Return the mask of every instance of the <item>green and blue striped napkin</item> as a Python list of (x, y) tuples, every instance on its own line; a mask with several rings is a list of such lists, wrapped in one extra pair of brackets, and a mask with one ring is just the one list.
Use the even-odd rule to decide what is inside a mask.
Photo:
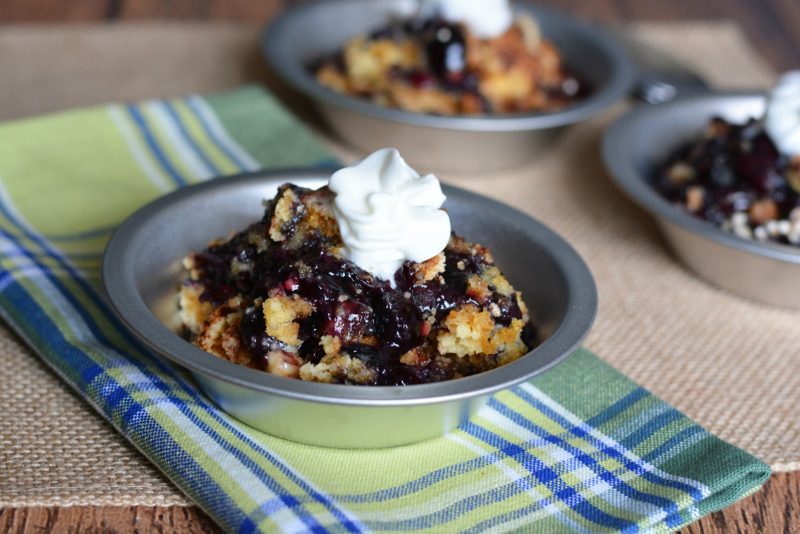
[(293, 443), (263, 434), (229, 417), (201, 394), (184, 373), (146, 351), (111, 314), (99, 284), (99, 258), (112, 229), (133, 211), (168, 190), (220, 176), (266, 167), (308, 165), (331, 158), (299, 124), (259, 88), (245, 88), (227, 94), (84, 109), (0, 125), (0, 310), (5, 319), (45, 361), (188, 495), (228, 531), (342, 532), (403, 531), (669, 532), (755, 491), (770, 476), (767, 465), (712, 435), (584, 350), (530, 383), (496, 395), (482, 412), (457, 430), (438, 439), (393, 449), (361, 451), (325, 449)]

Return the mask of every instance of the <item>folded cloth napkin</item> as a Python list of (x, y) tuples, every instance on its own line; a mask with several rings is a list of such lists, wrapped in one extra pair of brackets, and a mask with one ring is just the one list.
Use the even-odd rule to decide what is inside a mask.
[(385, 450), (333, 450), (292, 443), (256, 431), (228, 416), (208, 400), (183, 372), (145, 350), (112, 315), (99, 284), (100, 255), (112, 229), (138, 207), (169, 190), (215, 177), (264, 167), (310, 165), (331, 157), (262, 89), (251, 87), (221, 95), (83, 109), (0, 125), (0, 313), (44, 360), (161, 470), (228, 531), (306, 532), (534, 530), (538, 532), (671, 531), (755, 491), (769, 476), (769, 467), (746, 453), (718, 439), (584, 350), (531, 382), (496, 395), (478, 415), (452, 433), (427, 442)]

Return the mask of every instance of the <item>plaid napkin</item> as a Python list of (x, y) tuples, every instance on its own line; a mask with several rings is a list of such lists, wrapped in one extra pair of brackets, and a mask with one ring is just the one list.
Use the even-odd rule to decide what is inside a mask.
[(326, 449), (292, 443), (257, 432), (220, 411), (177, 369), (146, 351), (113, 317), (100, 289), (99, 258), (112, 229), (138, 207), (172, 189), (223, 175), (270, 166), (308, 165), (329, 159), (329, 155), (268, 95), (256, 88), (245, 88), (228, 94), (85, 109), (0, 125), (0, 313), (55, 371), (226, 530), (242, 532), (481, 531), (532, 530), (539, 532), (669, 532), (755, 491), (769, 477), (769, 468), (748, 454), (718, 439), (584, 350), (530, 383), (496, 395), (482, 412), (457, 430), (438, 439), (393, 449), (359, 451)]

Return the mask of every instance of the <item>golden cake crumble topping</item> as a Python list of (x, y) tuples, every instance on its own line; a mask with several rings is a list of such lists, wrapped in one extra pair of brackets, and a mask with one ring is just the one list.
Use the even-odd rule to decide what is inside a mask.
[(316, 65), (313, 70), (319, 83), (337, 92), (368, 99), (377, 104), (415, 112), (443, 115), (529, 112), (557, 110), (584, 96), (588, 91), (586, 82), (578, 80), (564, 64), (555, 45), (542, 37), (536, 22), (530, 15), (520, 14), (511, 27), (501, 34), (490, 38), (479, 38), (465, 24), (448, 22), (438, 17), (395, 21), (367, 35), (359, 35), (347, 41), (340, 51)]

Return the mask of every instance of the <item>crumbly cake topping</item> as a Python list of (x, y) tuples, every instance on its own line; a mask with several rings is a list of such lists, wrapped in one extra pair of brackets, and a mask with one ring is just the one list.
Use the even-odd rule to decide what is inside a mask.
[(565, 67), (555, 46), (543, 38), (534, 19), (522, 13), (505, 32), (492, 38), (480, 38), (464, 24), (450, 22), (434, 17), (392, 23), (365, 36), (357, 36), (348, 41), (340, 51), (314, 68), (317, 81), (335, 91), (369, 99), (377, 104), (416, 112), (443, 115), (526, 112), (557, 110), (586, 95), (588, 87), (585, 81), (580, 81)]

